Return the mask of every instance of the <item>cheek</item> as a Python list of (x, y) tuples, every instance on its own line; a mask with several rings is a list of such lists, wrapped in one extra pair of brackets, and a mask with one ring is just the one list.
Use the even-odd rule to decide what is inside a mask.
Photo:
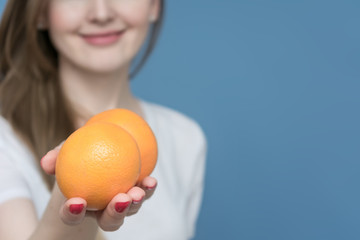
[(128, 27), (130, 31), (127, 34), (127, 38), (126, 45), (127, 51), (138, 51), (141, 45), (144, 41), (148, 30), (149, 24), (149, 7), (145, 1), (147, 0), (137, 0), (136, 3), (142, 2), (142, 4), (129, 4), (125, 7), (121, 8), (121, 12), (120, 14)]
[(133, 3), (135, 4), (129, 4), (119, 9), (120, 12), (121, 10), (121, 16), (122, 14), (124, 20), (126, 20), (127, 24), (133, 27), (143, 27), (149, 24), (149, 6), (146, 4), (137, 4)]
[(54, 4), (49, 7), (49, 13), (48, 17), (49, 25), (49, 29), (53, 32), (60, 32), (71, 31), (75, 30), (82, 17), (80, 9), (77, 12), (75, 8), (71, 8), (68, 6), (60, 4)]

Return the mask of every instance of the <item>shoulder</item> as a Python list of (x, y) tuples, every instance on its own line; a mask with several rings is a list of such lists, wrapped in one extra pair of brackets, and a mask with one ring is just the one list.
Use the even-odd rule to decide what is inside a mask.
[(165, 106), (154, 103), (144, 102), (146, 114), (149, 118), (149, 123), (154, 128), (159, 132), (168, 134), (172, 137), (176, 137), (177, 141), (185, 142), (200, 146), (202, 145), (206, 145), (206, 137), (202, 128), (199, 123), (190, 117), (178, 111)]
[[(0, 186), (0, 205), (8, 200), (21, 197), (30, 198), (31, 194), (30, 194), (26, 180), (26, 174), (31, 175), (29, 170), (31, 167), (30, 161), (27, 160), (32, 156), (26, 152), (26, 148), (21, 142), (17, 136), (10, 123), (4, 118), (0, 116)], [(30, 176), (31, 179), (34, 179), (33, 176)]]
[(16, 158), (18, 162), (19, 161), (21, 161), (17, 159), (32, 157), (32, 154), (30, 150), (20, 137), (18, 135), (10, 123), (4, 117), (0, 115), (0, 154), (2, 157), (7, 156), (6, 158)]
[(6, 145), (13, 142), (13, 140), (15, 137), (15, 133), (12, 128), (10, 123), (2, 116), (0, 114), (0, 130), (1, 128), (0, 135), (0, 147), (2, 150), (6, 149)]

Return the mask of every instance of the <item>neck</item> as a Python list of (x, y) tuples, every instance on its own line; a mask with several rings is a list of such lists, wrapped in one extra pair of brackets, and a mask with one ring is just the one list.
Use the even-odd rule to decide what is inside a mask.
[(106, 110), (114, 108), (125, 108), (133, 111), (141, 115), (143, 115), (138, 101), (131, 92), (128, 74), (129, 66), (119, 71), (107, 73), (95, 73), (80, 69), (60, 62), (59, 75), (60, 81), (66, 97), (73, 108), (75, 116), (75, 124), (77, 128), (82, 126), (87, 121), (89, 117)]

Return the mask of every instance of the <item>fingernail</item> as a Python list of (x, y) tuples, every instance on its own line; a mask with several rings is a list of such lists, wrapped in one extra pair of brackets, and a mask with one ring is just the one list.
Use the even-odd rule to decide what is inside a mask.
[(138, 204), (142, 202), (143, 198), (142, 196), (139, 200), (133, 200), (132, 203), (134, 204)]
[(120, 213), (121, 213), (129, 206), (130, 202), (129, 201), (127, 202), (117, 202), (115, 205), (115, 210)]
[(69, 209), (72, 214), (76, 214), (76, 215), (81, 213), (83, 209), (84, 205), (85, 204), (71, 204), (69, 208)]
[(146, 187), (146, 190), (152, 190), (156, 188), (157, 184), (153, 185), (155, 186), (148, 187), (150, 186)]

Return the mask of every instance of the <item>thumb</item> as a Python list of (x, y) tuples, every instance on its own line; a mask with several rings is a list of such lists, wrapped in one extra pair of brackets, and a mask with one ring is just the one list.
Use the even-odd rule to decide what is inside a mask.
[(58, 145), (58, 146), (46, 153), (40, 161), (41, 166), (44, 171), (48, 174), (52, 175), (56, 173), (55, 172), (56, 160), (59, 153), (60, 149), (64, 142), (63, 140), (63, 142)]

